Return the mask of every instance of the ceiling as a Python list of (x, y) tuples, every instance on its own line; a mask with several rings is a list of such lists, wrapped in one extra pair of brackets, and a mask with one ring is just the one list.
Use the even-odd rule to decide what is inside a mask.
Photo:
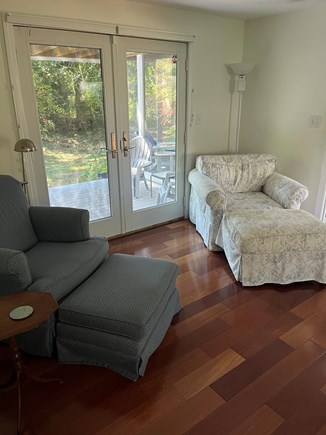
[(326, 0), (129, 0), (135, 2), (179, 8), (184, 8), (227, 16), (244, 19), (254, 18), (277, 14), (301, 9), (317, 5), (322, 3), (326, 3)]

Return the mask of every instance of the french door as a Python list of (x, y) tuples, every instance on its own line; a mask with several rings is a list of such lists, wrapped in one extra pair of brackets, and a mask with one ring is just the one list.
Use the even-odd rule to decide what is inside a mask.
[(90, 212), (92, 234), (111, 236), (139, 229), (183, 216), (184, 176), (185, 101), (186, 79), (185, 73), (186, 44), (93, 34), (20, 27), (16, 26), (14, 32), (22, 100), (26, 122), (26, 135), (36, 143), (38, 150), (30, 157), (29, 168), (30, 197), (33, 204), (87, 208)]

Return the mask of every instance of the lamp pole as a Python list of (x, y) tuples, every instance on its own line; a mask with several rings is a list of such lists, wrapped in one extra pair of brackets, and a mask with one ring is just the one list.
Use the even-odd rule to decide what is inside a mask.
[(25, 164), (24, 157), (24, 153), (27, 153), (37, 151), (37, 147), (35, 146), (34, 142), (29, 139), (21, 139), (16, 142), (14, 149), (17, 152), (21, 152), (22, 166), (23, 179), (22, 183), (23, 189), (29, 201), (28, 187), (27, 189), (27, 186), (28, 182), (26, 178)]
[[(237, 154), (239, 150), (240, 128), (241, 122), (242, 100), (242, 96), (246, 89), (246, 77), (245, 79), (246, 74), (250, 73), (253, 68), (254, 68), (255, 64), (243, 63), (234, 64), (226, 65), (229, 72), (232, 75), (238, 76), (236, 83), (236, 89), (239, 94), (238, 105), (237, 121), (236, 136), (235, 151)], [(230, 115), (231, 118), (231, 112)]]

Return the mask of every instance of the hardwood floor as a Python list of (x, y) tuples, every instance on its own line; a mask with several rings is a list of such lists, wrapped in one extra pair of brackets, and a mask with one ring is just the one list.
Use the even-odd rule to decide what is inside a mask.
[[(181, 221), (115, 240), (110, 243), (110, 253), (119, 252), (174, 260), (181, 266), (177, 284), (184, 309), (175, 316), (166, 337), (150, 360), (144, 378), (134, 383), (104, 368), (78, 365), (60, 365), (55, 360), (39, 359), (24, 355), (26, 365), (34, 374), (62, 378), (63, 384), (39, 384), (28, 381), (23, 382), (23, 416), (25, 427), (31, 429), (26, 433), (42, 435), (132, 435), (136, 434), (159, 435), (200, 434), (231, 435), (301, 435), (326, 435), (326, 286), (308, 282), (284, 286), (266, 285), (254, 288), (243, 287), (234, 280), (223, 253), (212, 253), (206, 250), (199, 235), (188, 221)], [(0, 391), (0, 435), (14, 434), (16, 425), (16, 388)], [(0, 345), (0, 375), (9, 369), (8, 350), (5, 345)]]

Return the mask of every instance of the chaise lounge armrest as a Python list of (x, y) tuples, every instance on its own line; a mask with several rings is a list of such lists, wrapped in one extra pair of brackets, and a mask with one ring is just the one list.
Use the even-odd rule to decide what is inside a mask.
[(32, 206), (29, 210), (32, 224), (38, 240), (42, 242), (77, 242), (87, 240), (90, 238), (89, 227), (89, 210), (61, 207), (46, 207)]
[(263, 193), (264, 193), (274, 200), (287, 209), (300, 209), (301, 203), (307, 199), (308, 195), (308, 190), (305, 186), (298, 182), (275, 171), (267, 180), (265, 184), (262, 189)]
[(211, 179), (207, 176), (203, 174), (196, 169), (194, 169), (189, 172), (188, 179), (198, 197), (208, 205), (209, 205), (212, 211), (224, 210), (226, 202), (226, 196), (224, 192), (218, 189), (217, 184)]
[(4, 296), (12, 294), (21, 291), (25, 290), (31, 283), (32, 279), (30, 271), (26, 257), (24, 253), (20, 251), (4, 248), (0, 248), (0, 290), (1, 288), (0, 296)]

